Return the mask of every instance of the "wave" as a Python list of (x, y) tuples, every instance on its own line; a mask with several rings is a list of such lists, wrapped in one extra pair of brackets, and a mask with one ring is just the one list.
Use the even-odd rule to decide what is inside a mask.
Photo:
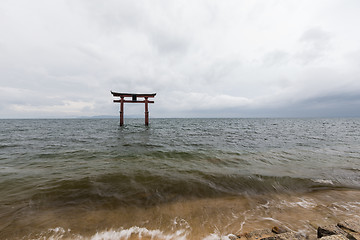
[(126, 174), (122, 173), (102, 175), (95, 177), (88, 177), (76, 180), (63, 180), (56, 182), (37, 190), (37, 193), (33, 195), (32, 201), (36, 203), (55, 205), (70, 205), (86, 203), (105, 204), (110, 206), (131, 205), (146, 206), (187, 199), (247, 195), (294, 192), (305, 192), (328, 189), (343, 188), (338, 183), (329, 180), (319, 179), (296, 178), (285, 176), (273, 176), (251, 175), (246, 176), (240, 175), (230, 175), (208, 174), (198, 171), (193, 171), (192, 174), (180, 175), (182, 174), (161, 176), (159, 175), (139, 172), (135, 174)]

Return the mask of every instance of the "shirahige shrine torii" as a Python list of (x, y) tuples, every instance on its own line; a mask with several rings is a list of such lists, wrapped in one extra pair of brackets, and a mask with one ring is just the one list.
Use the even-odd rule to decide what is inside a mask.
[[(120, 99), (116, 99), (112, 101), (120, 104), (120, 126), (124, 126), (124, 103), (145, 103), (145, 125), (148, 126), (149, 124), (149, 118), (148, 103), (154, 103), (154, 101), (149, 101), (148, 98), (154, 98), (156, 94), (156, 93), (149, 94), (145, 94), (125, 93), (120, 93), (111, 91), (111, 94), (115, 97), (120, 97)], [(127, 97), (131, 97), (131, 100), (125, 99)], [(143, 98), (142, 100), (138, 100), (138, 98)]]

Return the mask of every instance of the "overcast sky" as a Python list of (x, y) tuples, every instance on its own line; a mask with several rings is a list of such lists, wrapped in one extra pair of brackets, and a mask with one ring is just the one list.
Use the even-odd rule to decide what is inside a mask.
[[(0, 118), (74, 117), (79, 116), (118, 115), (119, 105), (112, 102), (111, 90), (120, 92), (157, 93), (154, 104), (150, 105), (150, 117), (315, 117), (360, 116), (360, 1), (356, 0), (201, 0), (176, 1), (163, 0), (0, 0)], [(125, 116), (143, 115), (144, 104), (125, 104)]]

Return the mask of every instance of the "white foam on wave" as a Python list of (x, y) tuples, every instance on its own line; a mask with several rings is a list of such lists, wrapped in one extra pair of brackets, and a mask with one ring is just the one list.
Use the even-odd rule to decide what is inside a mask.
[(40, 234), (35, 238), (33, 237), (27, 239), (36, 240), (57, 240), (64, 239), (64, 238), (68, 239), (68, 236), (67, 238), (64, 236), (68, 235), (72, 235), (71, 237), (71, 239), (81, 240), (84, 238), (78, 235), (73, 235), (70, 232), (72, 231), (69, 229), (65, 230), (64, 228), (60, 227), (54, 227), (56, 228), (51, 228), (47, 230), (47, 231)]
[(286, 206), (289, 207), (299, 207), (310, 209), (316, 207), (317, 205), (313, 200), (309, 199), (300, 198), (300, 201), (290, 202), (285, 200), (281, 201), (281, 204)]
[(190, 224), (184, 219), (183, 218), (175, 217), (172, 221), (173, 224), (172, 229), (173, 230), (180, 227), (182, 229), (192, 230), (191, 229)]
[(173, 233), (169, 234), (167, 234), (162, 231), (157, 229), (153, 230), (150, 230), (146, 228), (134, 226), (132, 228), (126, 229), (113, 230), (105, 231), (97, 233), (90, 238), (92, 240), (104, 240), (123, 239), (125, 240), (131, 238), (137, 237), (140, 239), (144, 237), (144, 238), (167, 240), (186, 240), (186, 239), (188, 232), (184, 230), (178, 230)]
[(333, 185), (334, 184), (332, 180), (320, 179), (313, 179), (314, 182), (319, 183), (325, 184), (329, 184)]
[[(59, 240), (63, 239), (82, 240), (116, 240), (140, 239), (173, 240), (184, 240), (191, 239), (191, 237), (187, 238), (190, 232), (184, 229), (178, 230), (173, 233), (164, 233), (163, 231), (156, 229), (152, 230), (142, 227), (133, 226), (127, 229), (122, 229), (102, 231), (97, 233), (90, 237), (86, 237), (79, 235), (74, 234), (70, 234), (71, 229), (66, 230), (61, 227), (52, 228), (47, 230), (46, 234), (42, 234), (36, 238), (30, 238), (33, 240)], [(224, 235), (213, 233), (201, 239), (204, 240), (230, 240), (237, 236), (232, 234)]]
[[(125, 240), (131, 238), (138, 237), (139, 240), (143, 238), (147, 239), (172, 240), (188, 240), (187, 235), (188, 237), (189, 232), (185, 230), (178, 230), (171, 234), (166, 234), (162, 231), (156, 229), (154, 230), (150, 230), (146, 228), (136, 227), (137, 226), (127, 229), (117, 230), (113, 230), (101, 232), (96, 234), (89, 239), (94, 240), (110, 240), (119, 239), (117, 240), (123, 239)], [(225, 235), (215, 234), (217, 233), (212, 233), (201, 240), (230, 240), (237, 236), (231, 234)]]
[(238, 237), (235, 236), (237, 235), (231, 234), (223, 236), (216, 234), (210, 234), (210, 235), (202, 239), (203, 240), (230, 240)]

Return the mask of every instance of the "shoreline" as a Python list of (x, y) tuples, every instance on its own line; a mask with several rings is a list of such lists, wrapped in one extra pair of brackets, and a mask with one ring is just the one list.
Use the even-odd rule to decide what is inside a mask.
[(62, 208), (56, 207), (32, 209), (17, 213), (16, 219), (3, 219), (11, 224), (0, 231), (0, 239), (110, 239), (141, 239), (151, 239), (151, 235), (155, 239), (203, 239), (208, 240), (229, 239), (228, 236), (244, 236), (244, 234), (259, 231), (258, 229), (271, 229), (275, 226), (305, 236), (312, 236), (319, 226), (335, 225), (348, 219), (360, 219), (360, 190), (320, 190), (319, 191), (302, 194), (270, 194), (254, 196), (246, 196), (200, 199), (195, 199), (144, 207), (130, 206), (107, 207), (83, 205), (69, 206)]

